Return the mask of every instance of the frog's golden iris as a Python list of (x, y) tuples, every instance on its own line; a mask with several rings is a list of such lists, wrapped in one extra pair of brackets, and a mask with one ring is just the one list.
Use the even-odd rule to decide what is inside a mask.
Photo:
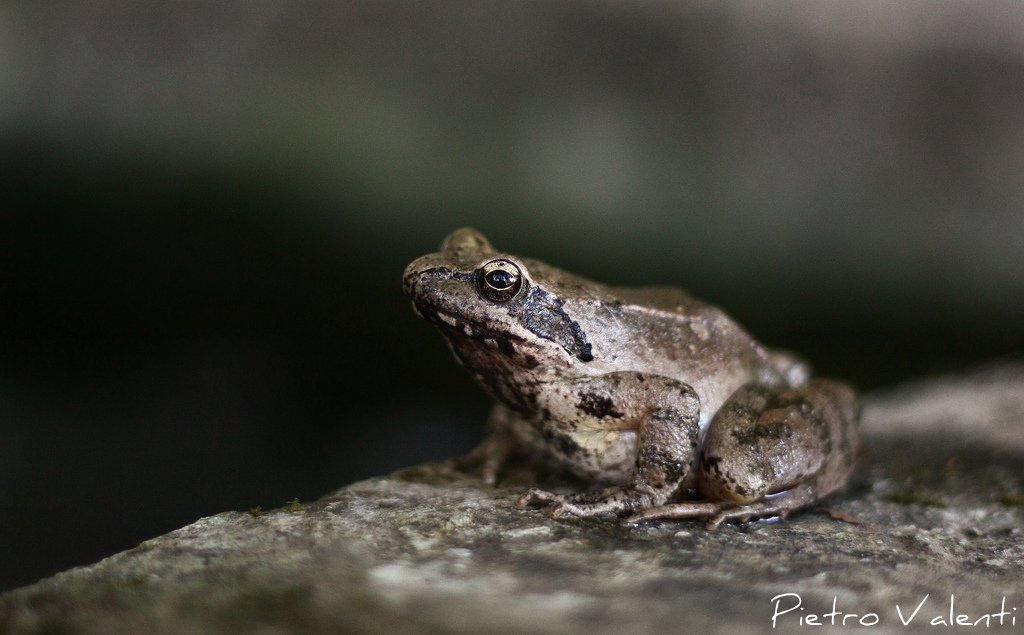
[(495, 302), (506, 302), (512, 299), (523, 290), (524, 284), (522, 273), (517, 265), (509, 260), (497, 259), (486, 263), (478, 271), (477, 276), (479, 293), (484, 297)]

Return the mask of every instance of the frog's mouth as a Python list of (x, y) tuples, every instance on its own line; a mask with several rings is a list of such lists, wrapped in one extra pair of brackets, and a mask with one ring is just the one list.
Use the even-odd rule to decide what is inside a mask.
[(492, 339), (496, 342), (513, 340), (524, 341), (522, 337), (514, 336), (504, 331), (499, 331), (482, 319), (473, 319), (456, 315), (447, 304), (444, 294), (433, 293), (433, 288), (437, 281), (452, 281), (467, 285), (474, 285), (474, 277), (472, 273), (454, 271), (446, 267), (433, 267), (416, 270), (414, 262), (407, 271), (404, 281), (405, 290), (412, 300), (413, 309), (417, 314), (438, 326), (442, 331), (475, 340), (487, 342)]
[(444, 333), (457, 338), (477, 341), (482, 343), (486, 346), (509, 356), (516, 356), (516, 345), (524, 343), (526, 339), (521, 336), (511, 334), (506, 331), (499, 331), (481, 321), (457, 317), (431, 305), (413, 302), (417, 312), (426, 319), (436, 325)]

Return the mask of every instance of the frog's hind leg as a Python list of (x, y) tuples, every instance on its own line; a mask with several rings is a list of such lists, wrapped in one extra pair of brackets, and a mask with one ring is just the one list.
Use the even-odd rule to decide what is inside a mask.
[(627, 524), (636, 524), (651, 520), (674, 519), (707, 520), (707, 529), (714, 530), (722, 523), (728, 521), (746, 522), (752, 520), (776, 517), (786, 518), (791, 512), (811, 504), (820, 498), (814, 493), (816, 488), (811, 484), (773, 495), (768, 499), (745, 505), (738, 505), (724, 501), (700, 501), (684, 502), (648, 509), (623, 519)]
[(627, 519), (629, 523), (658, 518), (687, 518), (708, 519), (711, 529), (726, 520), (746, 520), (776, 516), (784, 517), (793, 511), (811, 504), (842, 487), (851, 473), (856, 447), (857, 398), (852, 389), (840, 383), (824, 380), (815, 380), (801, 387), (782, 391), (761, 385), (746, 385), (726, 402), (712, 421), (704, 442), (698, 473), (698, 491), (706, 500), (680, 503), (648, 509)]

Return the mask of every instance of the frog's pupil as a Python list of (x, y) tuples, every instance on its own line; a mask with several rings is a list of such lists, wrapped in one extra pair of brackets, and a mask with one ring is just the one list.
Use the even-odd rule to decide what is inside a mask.
[(516, 283), (516, 276), (511, 272), (504, 270), (496, 270), (489, 272), (486, 276), (486, 282), (492, 287), (499, 290), (505, 290), (510, 288)]

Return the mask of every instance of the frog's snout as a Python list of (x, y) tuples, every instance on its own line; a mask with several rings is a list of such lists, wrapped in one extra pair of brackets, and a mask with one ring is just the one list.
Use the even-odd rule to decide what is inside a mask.
[(406, 294), (410, 296), (413, 296), (420, 278), (419, 271), (415, 266), (418, 261), (415, 261), (406, 267), (403, 273), (403, 289)]
[(420, 257), (409, 264), (405, 269), (403, 273), (403, 287), (406, 294), (414, 297), (417, 291), (425, 279), (436, 277), (438, 270), (445, 269), (443, 266), (443, 260), (439, 254), (429, 254)]

